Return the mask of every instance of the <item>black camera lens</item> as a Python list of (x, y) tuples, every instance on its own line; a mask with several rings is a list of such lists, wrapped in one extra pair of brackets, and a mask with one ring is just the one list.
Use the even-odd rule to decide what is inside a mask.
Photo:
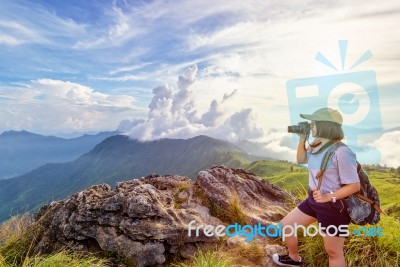
[(308, 135), (310, 132), (310, 123), (306, 122), (301, 122), (296, 125), (288, 126), (288, 132), (291, 133), (304, 134)]
[(288, 132), (291, 133), (300, 133), (301, 130), (300, 126), (294, 125), (292, 126), (288, 126)]

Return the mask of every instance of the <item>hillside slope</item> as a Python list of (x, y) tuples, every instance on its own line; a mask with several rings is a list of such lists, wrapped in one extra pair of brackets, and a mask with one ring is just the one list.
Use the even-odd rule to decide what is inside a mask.
[(38, 208), (47, 202), (65, 197), (94, 184), (105, 183), (115, 186), (116, 182), (142, 177), (154, 173), (163, 175), (170, 174), (186, 176), (194, 178), (200, 170), (207, 168), (214, 164), (222, 164), (232, 167), (238, 167), (248, 162), (243, 158), (246, 154), (234, 145), (230, 143), (205, 136), (200, 136), (189, 139), (165, 139), (148, 142), (139, 142), (122, 135), (118, 135), (106, 139), (91, 151), (72, 162), (59, 164), (48, 164), (22, 176), (12, 179), (0, 181), (0, 221), (5, 219), (14, 214), (23, 212)]

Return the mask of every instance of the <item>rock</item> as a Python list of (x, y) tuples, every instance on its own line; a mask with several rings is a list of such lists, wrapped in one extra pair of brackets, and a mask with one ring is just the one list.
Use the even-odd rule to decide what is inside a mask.
[(265, 246), (264, 245), (264, 250), (266, 254), (266, 255), (272, 257), (272, 255), (276, 253), (281, 254), (282, 254), (286, 253), (286, 249), (284, 247), (277, 245), (269, 244)]
[[(106, 184), (96, 185), (75, 194), (71, 198), (46, 205), (36, 214), (36, 223), (42, 230), (35, 247), (36, 253), (50, 253), (64, 247), (74, 250), (97, 252), (105, 251), (118, 254), (134, 259), (138, 266), (155, 266), (165, 264), (169, 256), (177, 254), (187, 259), (197, 251), (197, 246), (216, 243), (221, 237), (207, 235), (202, 228), (196, 229), (199, 225), (226, 226), (230, 223), (227, 219), (236, 219), (228, 216), (234, 206), (236, 212), (248, 222), (275, 222), (287, 212), (283, 207), (286, 200), (291, 197), (288, 193), (272, 185), (259, 177), (240, 169), (231, 169), (221, 166), (216, 166), (199, 173), (198, 179), (194, 182), (186, 177), (171, 175), (164, 176), (154, 175), (117, 184), (115, 190)], [(218, 209), (225, 211), (225, 216), (219, 216)], [(193, 220), (192, 230), (189, 234), (189, 224)], [(233, 245), (235, 239), (230, 238), (228, 244)]]
[(198, 251), (198, 248), (195, 246), (191, 244), (187, 244), (180, 250), (180, 254), (183, 258), (188, 259), (195, 255)]
[(229, 237), (229, 239), (227, 241), (227, 246), (229, 247), (233, 247), (242, 245), (246, 243), (246, 237), (240, 236), (241, 237), (237, 236), (232, 236), (234, 237)]
[(223, 210), (228, 210), (232, 203), (236, 198), (245, 217), (244, 220), (250, 224), (261, 222), (264, 224), (269, 224), (273, 222), (278, 221), (286, 214), (286, 210), (282, 208), (283, 200), (293, 198), (290, 194), (278, 187), (273, 185), (267, 181), (253, 174), (241, 169), (229, 169), (223, 166), (216, 166), (210, 169), (200, 172), (196, 181), (195, 185), (201, 188), (210, 201), (218, 206)]

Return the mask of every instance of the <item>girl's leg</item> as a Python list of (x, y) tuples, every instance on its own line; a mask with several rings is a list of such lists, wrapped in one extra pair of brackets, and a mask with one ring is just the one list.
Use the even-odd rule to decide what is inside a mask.
[(324, 246), (327, 253), (329, 257), (329, 267), (344, 267), (346, 266), (343, 249), (345, 238), (343, 237), (331, 236), (325, 235), (327, 236), (323, 237), (324, 241)]
[[(296, 207), (288, 214), (283, 218), (281, 222), (283, 227), (287, 225), (294, 227), (295, 224), (300, 225), (307, 226), (316, 221), (316, 218), (315, 218), (304, 213), (299, 209)], [(290, 236), (286, 236), (285, 238), (285, 242), (288, 248), (290, 258), (293, 258), (291, 259), (297, 261), (300, 259), (298, 251), (298, 240), (297, 236), (292, 235)]]

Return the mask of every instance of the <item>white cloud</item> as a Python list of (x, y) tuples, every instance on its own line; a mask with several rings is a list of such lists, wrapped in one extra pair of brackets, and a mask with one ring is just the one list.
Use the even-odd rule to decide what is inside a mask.
[(8, 45), (11, 46), (18, 45), (26, 43), (38, 43), (43, 42), (43, 38), (40, 33), (35, 30), (28, 27), (17, 22), (2, 20), (0, 20), (0, 28), (2, 35), (0, 38), (0, 44)]
[(396, 168), (400, 166), (400, 131), (391, 131), (393, 132), (389, 132), (382, 134), (382, 135), (379, 139), (375, 140), (372, 144), (372, 146), (379, 150), (381, 154), (381, 163), (382, 165), (386, 164), (387, 166), (394, 167)]
[(257, 139), (263, 137), (263, 130), (257, 125), (253, 116), (251, 108), (240, 108), (230, 109), (228, 104), (236, 96), (236, 91), (223, 95), (222, 100), (212, 99), (208, 104), (210, 108), (203, 113), (199, 107), (195, 92), (191, 90), (196, 81), (196, 77), (198, 70), (197, 66), (193, 65), (187, 69), (184, 76), (180, 76), (177, 83), (178, 87), (177, 91), (172, 87), (167, 84), (157, 87), (153, 89), (153, 98), (149, 105), (149, 114), (147, 120), (132, 127), (126, 134), (134, 138), (144, 141), (153, 140), (161, 138), (189, 138), (197, 135), (204, 134), (214, 137), (231, 141), (235, 141), (243, 139)]
[(109, 16), (113, 22), (105, 30), (100, 32), (99, 36), (88, 36), (92, 39), (82, 40), (78, 41), (73, 47), (76, 49), (108, 48), (109, 47), (120, 46), (144, 31), (136, 24), (132, 22), (132, 18), (121, 9), (114, 4), (112, 8), (105, 15)]
[(12, 129), (19, 130), (23, 129), (46, 134), (53, 133), (79, 131), (98, 131), (106, 129), (110, 130), (114, 130), (119, 121), (140, 113), (135, 106), (135, 100), (132, 96), (124, 95), (111, 95), (94, 91), (93, 89), (76, 83), (47, 79), (42, 79), (33, 81), (26, 85), (6, 88), (2, 87), (0, 91), (0, 97), (2, 100), (2, 107), (0, 110), (0, 119), (4, 122), (0, 130), (7, 130)]
[(142, 120), (135, 120), (135, 119), (131, 121), (127, 119), (126, 119), (122, 121), (121, 121), (117, 129), (120, 132), (126, 132), (130, 130), (133, 127), (139, 124), (140, 123), (145, 122)]
[(152, 64), (153, 63), (148, 62), (146, 63), (144, 63), (132, 65), (120, 67), (114, 70), (110, 71), (110, 75), (113, 75), (118, 73), (125, 72), (135, 71), (142, 68)]
[(12, 36), (7, 35), (4, 35), (0, 36), (0, 44), (13, 46), (18, 45), (23, 43), (23, 41), (22, 40), (18, 40), (18, 39)]
[[(67, 43), (65, 38), (73, 38), (85, 33), (85, 25), (81, 25), (70, 19), (66, 18), (61, 18), (54, 13), (47, 10), (41, 6), (37, 6), (29, 2), (22, 4), (17, 1), (4, 1), (2, 5), (0, 24), (0, 30), (3, 34), (0, 38), (0, 45), (15, 46), (25, 44), (41, 44), (63, 46), (64, 48)], [(57, 38), (64, 38), (62, 42), (57, 42)]]

